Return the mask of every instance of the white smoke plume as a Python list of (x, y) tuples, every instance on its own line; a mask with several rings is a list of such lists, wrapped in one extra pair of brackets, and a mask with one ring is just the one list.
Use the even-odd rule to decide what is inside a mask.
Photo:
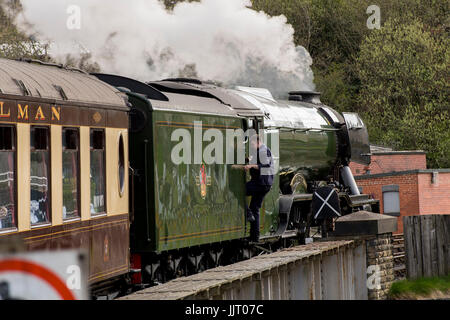
[[(52, 42), (51, 55), (62, 60), (66, 54), (76, 55), (83, 52), (91, 52), (93, 60), (99, 64), (103, 72), (123, 75), (145, 81), (158, 80), (169, 77), (188, 76), (219, 82), (225, 85), (239, 85), (269, 88), (277, 96), (292, 90), (314, 90), (313, 75), (311, 68), (312, 60), (308, 52), (303, 47), (295, 46), (293, 39), (294, 30), (284, 16), (271, 17), (263, 12), (257, 12), (249, 8), (252, 3), (248, 0), (203, 0), (199, 2), (183, 2), (176, 5), (172, 11), (167, 11), (162, 3), (156, 0), (21, 0), (24, 10), (18, 19), (19, 25), (34, 33), (41, 39)], [(71, 29), (67, 26), (77, 18), (73, 5), (80, 9), (80, 28)]]

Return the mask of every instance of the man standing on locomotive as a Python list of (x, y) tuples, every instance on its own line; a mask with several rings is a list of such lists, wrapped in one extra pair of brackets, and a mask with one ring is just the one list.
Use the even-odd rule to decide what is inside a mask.
[(271, 151), (260, 139), (259, 135), (256, 134), (250, 137), (250, 155), (256, 155), (256, 162), (253, 157), (250, 161), (251, 163), (244, 166), (245, 171), (250, 171), (251, 179), (250, 181), (246, 183), (246, 195), (251, 197), (250, 205), (247, 209), (247, 219), (250, 223), (250, 241), (257, 242), (259, 241), (259, 230), (260, 210), (264, 198), (271, 189), (273, 183), (274, 167)]

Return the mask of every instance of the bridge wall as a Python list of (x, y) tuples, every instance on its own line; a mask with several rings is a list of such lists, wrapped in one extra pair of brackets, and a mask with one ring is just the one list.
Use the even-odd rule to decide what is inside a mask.
[(137, 292), (121, 299), (141, 300), (166, 299), (175, 300), (179, 299), (244, 300), (271, 300), (275, 299), (288, 300), (313, 300), (334, 299), (339, 300), (368, 299), (368, 292), (366, 284), (367, 274), (366, 241), (341, 240), (335, 241), (318, 242), (286, 249), (270, 254), (266, 254), (231, 265), (208, 270), (196, 275), (176, 279), (164, 284)]

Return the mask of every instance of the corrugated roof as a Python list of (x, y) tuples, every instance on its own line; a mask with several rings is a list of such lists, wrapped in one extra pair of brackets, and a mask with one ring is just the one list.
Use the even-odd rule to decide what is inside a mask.
[(0, 59), (0, 94), (6, 94), (20, 96), (28, 96), (38, 98), (43, 98), (61, 101), (67, 101), (83, 103), (127, 108), (123, 95), (115, 88), (101, 81), (95, 77), (79, 71), (70, 70), (57, 66), (43, 65), (39, 63)]

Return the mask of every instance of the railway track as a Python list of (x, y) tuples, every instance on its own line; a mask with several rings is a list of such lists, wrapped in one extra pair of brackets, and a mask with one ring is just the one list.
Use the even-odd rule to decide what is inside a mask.
[(392, 246), (394, 261), (394, 272), (395, 280), (402, 280), (406, 278), (406, 271), (405, 256), (404, 235), (402, 234), (394, 234), (392, 237)]

